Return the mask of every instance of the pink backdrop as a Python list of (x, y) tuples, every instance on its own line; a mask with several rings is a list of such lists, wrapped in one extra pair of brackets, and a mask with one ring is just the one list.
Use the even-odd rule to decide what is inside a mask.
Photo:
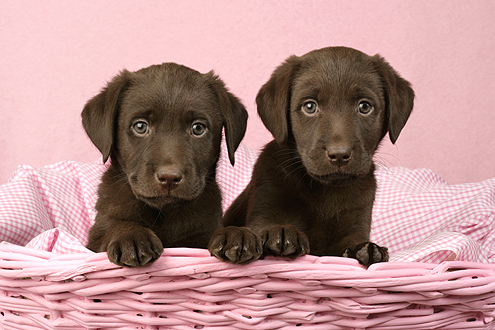
[(80, 121), (80, 113), (86, 101), (100, 90), (109, 79), (124, 68), (134, 70), (157, 63), (174, 61), (204, 72), (214, 69), (244, 102), (250, 113), (249, 128), (244, 142), (253, 149), (258, 149), (272, 138), (257, 117), (254, 99), (258, 90), (278, 64), (291, 54), (301, 55), (313, 49), (334, 45), (344, 45), (357, 48), (369, 54), (380, 53), (413, 85), (417, 95), (414, 112), (394, 147), (387, 141), (380, 149), (378, 160), (389, 166), (401, 165), (411, 168), (431, 168), (451, 183), (473, 182), (495, 177), (495, 118), (494, 114), (495, 93), (495, 2), (491, 0), (462, 1), (452, 0), (414, 0), (389, 2), (336, 0), (332, 1), (188, 1), (82, 1), (76, 0), (58, 1), (2, 0), (0, 6), (0, 182), (5, 183), (18, 164), (44, 165), (63, 160), (92, 162), (100, 156), (83, 131)]

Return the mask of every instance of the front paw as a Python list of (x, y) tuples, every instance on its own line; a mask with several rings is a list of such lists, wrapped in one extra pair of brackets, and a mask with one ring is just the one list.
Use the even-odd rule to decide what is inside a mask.
[(236, 264), (246, 264), (260, 258), (262, 254), (262, 245), (261, 238), (249, 229), (245, 227), (230, 226), (218, 230), (214, 233), (208, 245), (208, 249), (212, 255), (223, 261), (224, 261)]
[(264, 252), (271, 255), (287, 257), (294, 259), (298, 257), (310, 253), (309, 241), (306, 235), (294, 226), (290, 225), (276, 225), (262, 232), (261, 237), (264, 243)]
[(381, 262), (385, 262), (389, 260), (388, 252), (388, 248), (379, 246), (377, 244), (370, 242), (364, 242), (351, 249), (347, 247), (342, 256), (344, 257), (348, 257), (357, 259), (360, 263), (366, 267), (374, 263)]
[(159, 258), (163, 251), (163, 245), (161, 241), (152, 230), (145, 228), (134, 228), (134, 230), (127, 232), (121, 232), (112, 239), (108, 245), (107, 250), (108, 257), (110, 261), (120, 266), (133, 267), (137, 267), (144, 266), (153, 262)]

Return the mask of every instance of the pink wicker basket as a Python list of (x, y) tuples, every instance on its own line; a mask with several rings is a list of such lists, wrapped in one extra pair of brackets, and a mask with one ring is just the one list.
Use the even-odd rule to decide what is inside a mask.
[(133, 269), (119, 267), (109, 262), (105, 253), (58, 254), (9, 244), (0, 244), (0, 311), (0, 327), (7, 330), (54, 329), (218, 329), (320, 329), (324, 330), (363, 329), (386, 330), (413, 329), (495, 329), (495, 265), (469, 262), (419, 263), (380, 263), (365, 269), (354, 260), (342, 258), (305, 256), (294, 261), (272, 258), (257, 261), (247, 266), (237, 266), (220, 262), (201, 249), (166, 249), (160, 259), (149, 267)]
[[(449, 185), (430, 170), (377, 169), (378, 189), (373, 212), (372, 241), (389, 248), (391, 262), (376, 264), (365, 270), (353, 259), (306, 256), (293, 261), (271, 257), (242, 267), (220, 262), (203, 250), (191, 249), (166, 249), (162, 257), (149, 267), (134, 269), (121, 268), (109, 262), (105, 253), (94, 254), (85, 249), (87, 234), (95, 215), (96, 188), (105, 165), (63, 162), (41, 168), (21, 166), (8, 184), (0, 186), (0, 260), (0, 329), (11, 330), (52, 329), (66, 330), (89, 329), (188, 329), (236, 330), (241, 329), (381, 330), (422, 329), (495, 329), (495, 179), (473, 184)], [(241, 146), (236, 153), (236, 167), (232, 168), (223, 148), (217, 179), (224, 193), (224, 209), (240, 192), (249, 180), (256, 154)]]

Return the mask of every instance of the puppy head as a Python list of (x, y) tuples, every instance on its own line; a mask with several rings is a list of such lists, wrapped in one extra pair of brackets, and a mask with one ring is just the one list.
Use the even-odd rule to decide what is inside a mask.
[(246, 129), (247, 113), (240, 101), (226, 89), (222, 81), (212, 73), (202, 74), (187, 67), (171, 63), (158, 64), (135, 72), (123, 71), (117, 76), (97, 95), (88, 101), (82, 113), (83, 126), (91, 140), (102, 153), (104, 162), (111, 156), (113, 165), (121, 168), (136, 197), (157, 208), (165, 204), (179, 200), (191, 200), (199, 196), (204, 189), (207, 177), (214, 172), (219, 153), (222, 130), (224, 126), (230, 160), (234, 164), (234, 153), (243, 137)]
[(321, 181), (332, 182), (341, 177), (358, 177), (367, 174), (371, 169), (373, 153), (388, 130), (391, 141), (395, 143), (412, 110), (414, 93), (408, 82), (401, 78), (393, 68), (378, 55), (371, 57), (351, 48), (339, 47), (331, 47), (313, 51), (300, 57), (292, 56), (276, 69), (267, 83), (260, 90), (256, 99), (260, 118), (278, 143), (294, 142), (308, 173)]

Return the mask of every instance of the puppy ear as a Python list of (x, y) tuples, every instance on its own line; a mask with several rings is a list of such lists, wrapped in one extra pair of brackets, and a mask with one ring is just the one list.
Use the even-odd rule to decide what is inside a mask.
[(245, 134), (247, 124), (248, 114), (244, 106), (238, 98), (230, 92), (229, 92), (224, 83), (213, 71), (206, 74), (215, 93), (216, 93), (219, 103), (223, 119), (223, 123), (225, 131), (225, 135), (229, 158), (232, 165), (235, 163), (235, 152), (237, 149)]
[(113, 78), (102, 91), (87, 102), (81, 114), (83, 126), (87, 134), (93, 143), (99, 150), (102, 154), (104, 163), (109, 157), (114, 138), (114, 127), (119, 105), (119, 99), (123, 91), (129, 83), (129, 78), (130, 72), (124, 69), (120, 74)]
[(402, 78), (382, 57), (377, 54), (372, 58), (382, 76), (387, 104), (386, 108), (388, 121), (388, 130), (390, 139), (392, 143), (395, 143), (400, 133), (411, 113), (414, 102), (414, 92), (410, 85), (410, 83)]
[(287, 58), (285, 62), (275, 69), (270, 78), (261, 88), (258, 93), (256, 99), (258, 113), (267, 129), (271, 132), (273, 136), (278, 143), (284, 142), (288, 137), (288, 113), (290, 106), (291, 87), (293, 79), (300, 66), (300, 58), (294, 55)]

